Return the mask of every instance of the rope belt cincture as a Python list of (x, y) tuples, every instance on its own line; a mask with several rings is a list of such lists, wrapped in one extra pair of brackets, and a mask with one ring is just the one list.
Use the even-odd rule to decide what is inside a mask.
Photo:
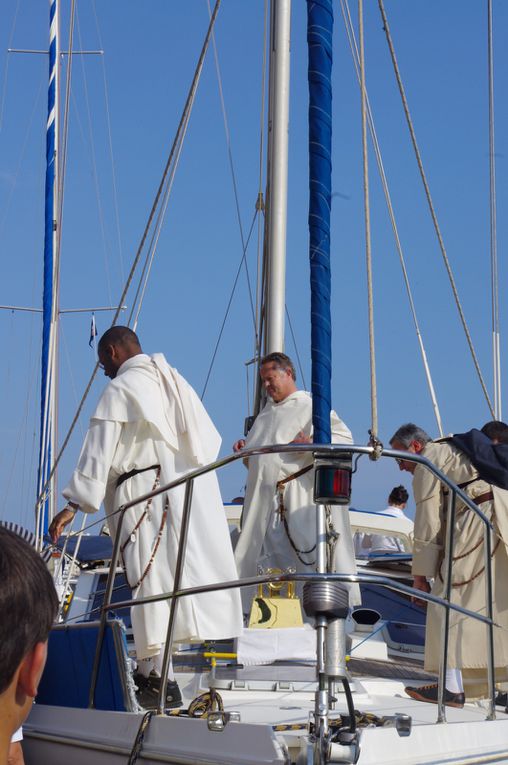
[(306, 550), (299, 549), (294, 542), (291, 536), (287, 519), (286, 510), (284, 504), (284, 492), (286, 485), (290, 482), (312, 470), (313, 463), (277, 482), (276, 487), (278, 502), (278, 511), (281, 521), (283, 522), (285, 531), (292, 548), (296, 554), (299, 561), (304, 565), (309, 566), (314, 565), (315, 561), (306, 561), (300, 556), (312, 553), (316, 549), (316, 544)]
[[(149, 498), (146, 504), (143, 512), (133, 529), (127, 536), (126, 540), (122, 545), (120, 549), (122, 563), (126, 579), (131, 589), (136, 590), (142, 583), (148, 574), (151, 568), (161, 541), (162, 535), (166, 522), (169, 505), (169, 499), (166, 495), (163, 511), (157, 536), (155, 540), (149, 560), (139, 580), (133, 585), (129, 580), (124, 557), (124, 552), (129, 543), (134, 543), (136, 539), (136, 533), (144, 520), (149, 520), (149, 510), (152, 503), (153, 497)], [(152, 491), (156, 490), (160, 483), (160, 479), (161, 469), (160, 465), (155, 465), (145, 468), (135, 469), (120, 476), (117, 480), (116, 487), (118, 488), (126, 480), (138, 474), (154, 469), (157, 471), (154, 483), (152, 487)]]
[(119, 488), (125, 481), (134, 476), (141, 473), (151, 470), (160, 470), (160, 464), (156, 464), (145, 468), (134, 469), (130, 471), (119, 476), (116, 482), (116, 488)]
[[(492, 490), (491, 490), (470, 499), (478, 506), (488, 501), (492, 501), (494, 497)], [(482, 566), (481, 569), (474, 574), (469, 579), (458, 582), (452, 582), (452, 587), (455, 588), (467, 585), (483, 574), (486, 566)], [(451, 561), (457, 561), (462, 559), (477, 550), (484, 541), (482, 537), (475, 545), (464, 553), (453, 557)], [(491, 553), (491, 559), (494, 556), (501, 540), (499, 536)], [(474, 479), (458, 486), (462, 488), (472, 483), (479, 479)], [(441, 571), (438, 572), (439, 579), (443, 582)]]

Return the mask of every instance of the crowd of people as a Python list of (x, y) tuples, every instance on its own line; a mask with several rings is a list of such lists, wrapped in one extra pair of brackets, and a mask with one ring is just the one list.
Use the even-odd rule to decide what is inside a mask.
[[(161, 354), (144, 354), (137, 336), (128, 327), (114, 326), (103, 335), (98, 344), (98, 358), (109, 381), (91, 419), (75, 471), (63, 492), (68, 504), (52, 521), (48, 532), (55, 543), (77, 512), (96, 513), (103, 504), (112, 536), (119, 534), (122, 562), (133, 597), (142, 598), (173, 590), (180, 527), (185, 503), (185, 488), (180, 486), (129, 508), (120, 524), (117, 510), (128, 502), (217, 459), (221, 438), (195, 391)], [(311, 451), (253, 455), (246, 460), (247, 478), (240, 536), (234, 552), (215, 473), (209, 472), (194, 481), (186, 557), (181, 587), (192, 587), (255, 575), (261, 570), (315, 571), (315, 522)], [(505, 682), (508, 663), (508, 589), (508, 425), (491, 421), (481, 429), (435, 441), (412, 422), (399, 427), (389, 442), (394, 449), (425, 457), (462, 489), (492, 522), (496, 537), (492, 553), (494, 630), (496, 681)], [(10, 619), (2, 619), (0, 690), (1, 747), (6, 763), (10, 741), (30, 708), (44, 664), (47, 636), (56, 611), (56, 594), (47, 568), (35, 551), (16, 535), (0, 528), (1, 609)], [(248, 434), (233, 445), (234, 452), (269, 444), (312, 443), (312, 400), (310, 394), (297, 388), (295, 368), (285, 353), (272, 353), (261, 360), (260, 374), (266, 402)], [(415, 589), (443, 596), (444, 581), (447, 489), (422, 464), (400, 457), (399, 468), (412, 474), (416, 508), (412, 568)], [(466, 697), (485, 694), (486, 666), (485, 625), (452, 610), (450, 617), (449, 666), (446, 677), (446, 703), (461, 708)], [(213, 595), (195, 595), (179, 600), (174, 638), (179, 642), (237, 637), (243, 629), (245, 608), (237, 589), (224, 589)], [(456, 510), (452, 572), (452, 601), (474, 612), (485, 613), (483, 529), (478, 517), (459, 501)], [(150, 708), (157, 700), (169, 613), (168, 600), (133, 607), (132, 622), (137, 658), (136, 683), (141, 704)], [(355, 555), (347, 507), (334, 506), (327, 515), (329, 538), (336, 539), (329, 562), (332, 571), (355, 572)], [(432, 672), (438, 671), (441, 612), (432, 604), (428, 605), (424, 668)], [(385, 513), (402, 518), (409, 494), (403, 485), (392, 490)], [(333, 410), (330, 422), (333, 443), (353, 443), (351, 431)], [(413, 699), (436, 702), (437, 684), (405, 689)], [(166, 691), (166, 706), (181, 705), (181, 693), (171, 669)], [(397, 551), (395, 540), (370, 534), (370, 548)], [(349, 606), (359, 603), (359, 586), (350, 584)], [(16, 750), (11, 750), (11, 763), (15, 763)]]

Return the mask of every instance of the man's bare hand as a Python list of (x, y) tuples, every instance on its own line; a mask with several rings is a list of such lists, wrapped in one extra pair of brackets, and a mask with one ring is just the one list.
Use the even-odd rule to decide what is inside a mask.
[(236, 453), (242, 450), (245, 446), (245, 439), (238, 439), (233, 445), (233, 451)]
[[(423, 592), (429, 593), (431, 590), (430, 584), (425, 576), (415, 575), (414, 577), (413, 586), (414, 588)], [(427, 605), (427, 601), (422, 600), (415, 597), (413, 597), (412, 600), (415, 604), (425, 607)]]
[(65, 527), (71, 522), (75, 514), (72, 510), (65, 508), (57, 514), (53, 519), (49, 527), (48, 532), (54, 544), (56, 544)]

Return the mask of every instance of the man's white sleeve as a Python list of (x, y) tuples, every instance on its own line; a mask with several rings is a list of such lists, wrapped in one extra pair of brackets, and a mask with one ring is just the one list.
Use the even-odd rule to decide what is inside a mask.
[(332, 443), (353, 443), (352, 433), (345, 423), (339, 417), (333, 409), (331, 412), (331, 421)]
[(106, 420), (92, 420), (81, 451), (78, 463), (69, 483), (62, 493), (65, 498), (79, 504), (81, 510), (88, 513), (93, 513), (98, 510), (104, 498), (109, 473), (121, 432), (122, 423)]

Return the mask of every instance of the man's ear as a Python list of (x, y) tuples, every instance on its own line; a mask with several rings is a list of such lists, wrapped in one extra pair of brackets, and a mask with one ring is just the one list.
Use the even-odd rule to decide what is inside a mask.
[(36, 696), (39, 682), (46, 662), (47, 652), (47, 642), (38, 642), (34, 647), (24, 658), (21, 663), (18, 676), (17, 693), (33, 698)]

